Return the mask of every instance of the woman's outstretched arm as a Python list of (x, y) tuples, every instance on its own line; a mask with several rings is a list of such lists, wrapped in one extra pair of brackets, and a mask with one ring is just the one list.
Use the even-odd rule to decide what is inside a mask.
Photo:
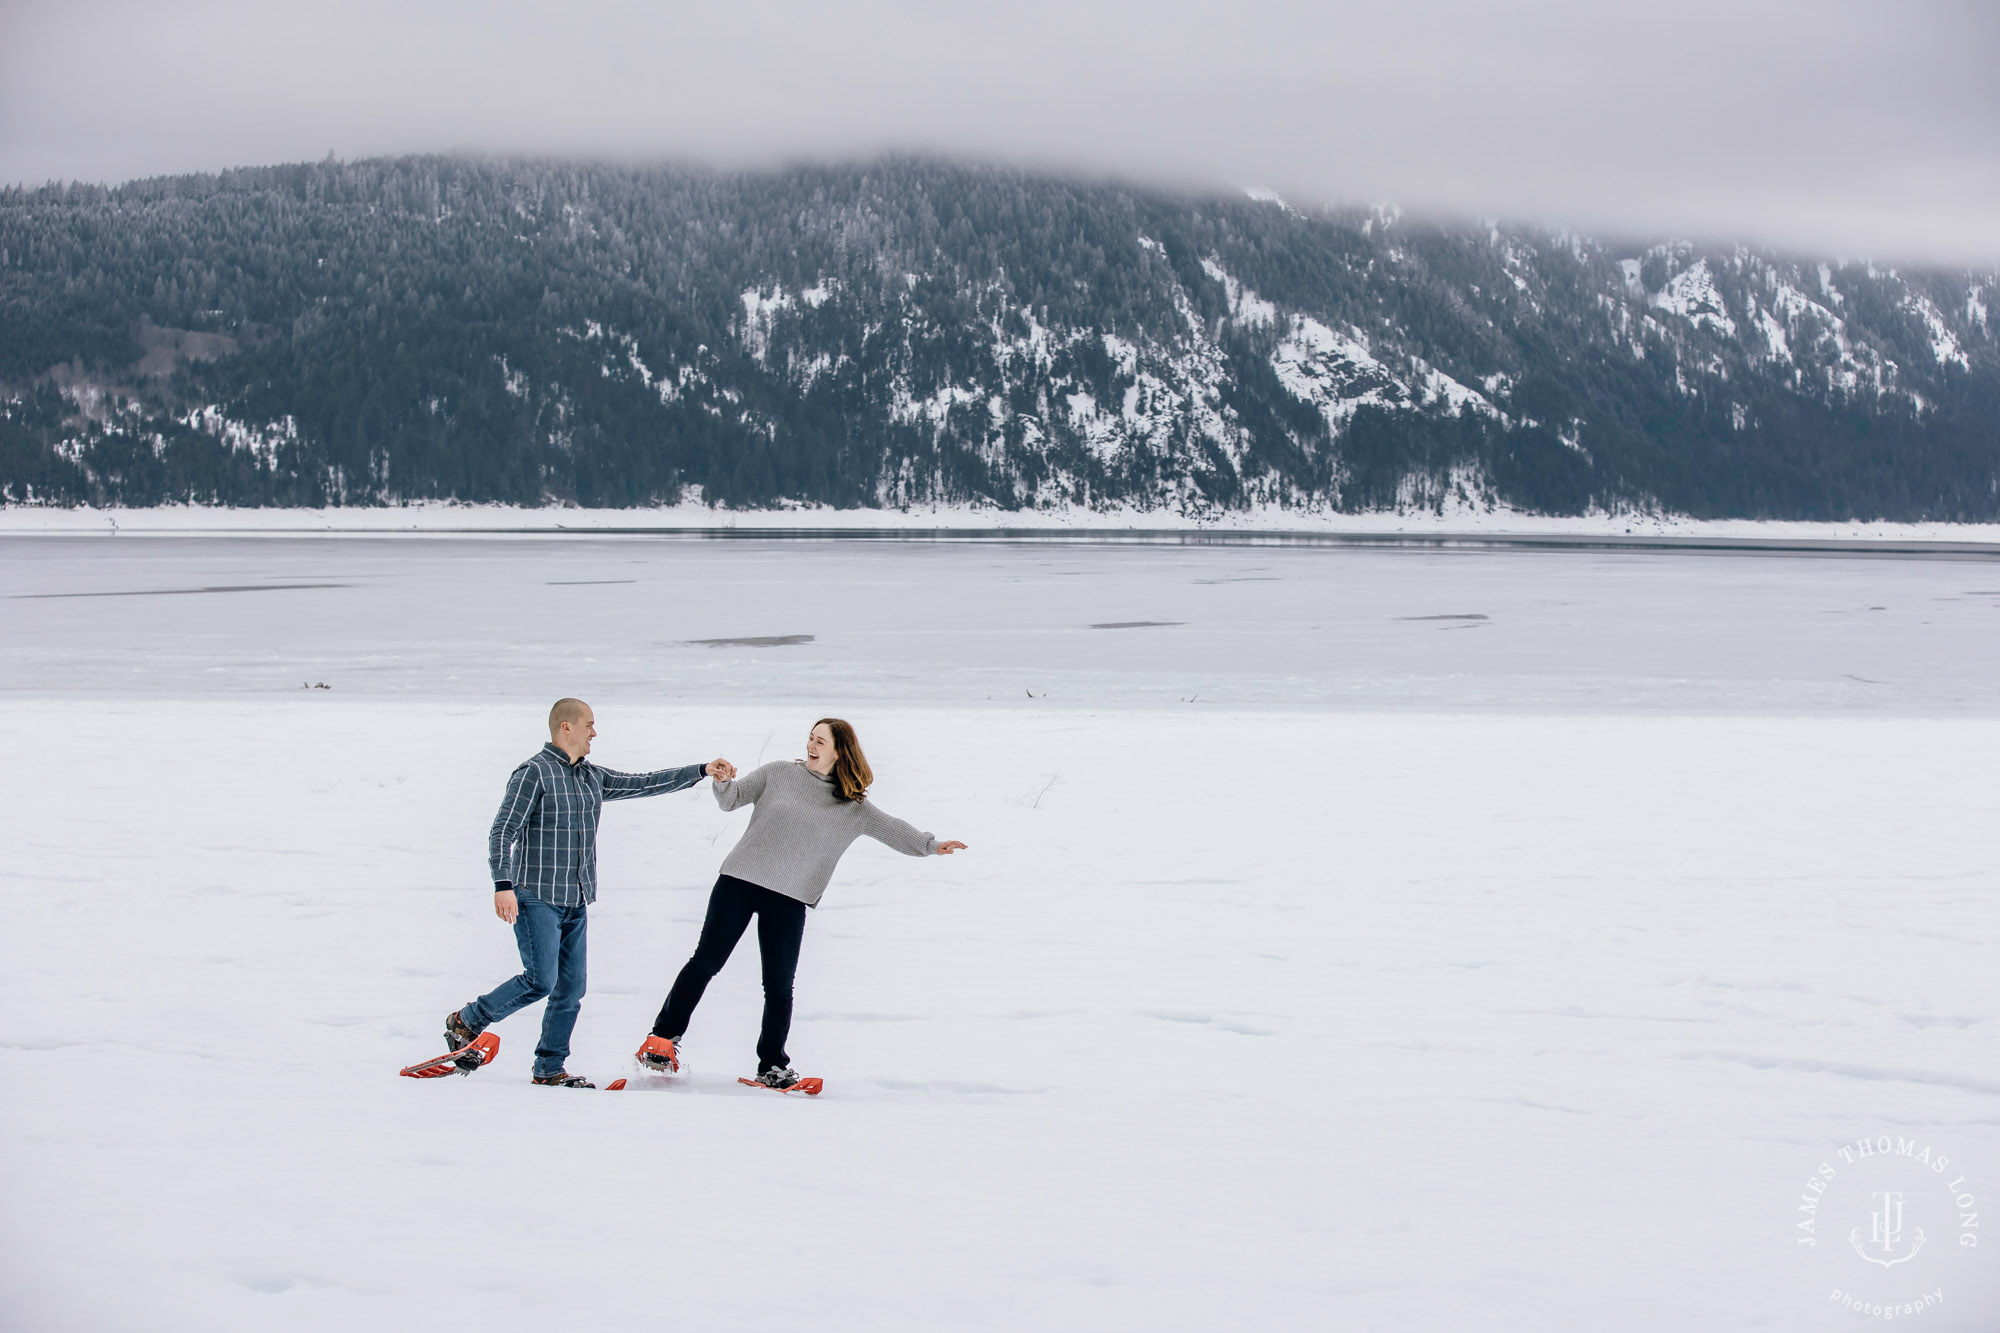
[(948, 854), (967, 845), (954, 841), (941, 842), (932, 834), (918, 830), (912, 825), (882, 811), (871, 800), (862, 803), (863, 820), (862, 832), (894, 850), (913, 856)]
[(726, 811), (734, 809), (743, 804), (754, 804), (763, 794), (768, 774), (775, 764), (767, 764), (731, 780), (716, 780), (711, 783), (714, 796), (720, 808)]

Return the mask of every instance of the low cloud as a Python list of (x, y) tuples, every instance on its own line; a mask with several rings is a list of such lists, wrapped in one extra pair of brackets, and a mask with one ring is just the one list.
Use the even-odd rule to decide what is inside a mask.
[(1263, 184), (1301, 201), (1395, 202), (1415, 211), (1503, 216), (1607, 233), (1732, 238), (1895, 260), (2000, 262), (2000, 86), (1989, 66), (2000, 41), (2000, 10), (1987, 3), (1924, 0), (1887, 7), (1846, 0), (1703, 0), (1666, 4), (1409, 0), (1399, 5), (1162, 0), (946, 6), (907, 0), (842, 3), (641, 4), (586, 0), (561, 5), (455, 0), (279, 5), (173, 4), (0, 5), (0, 181), (102, 180), (308, 159), (458, 150), (688, 161), (735, 167), (914, 150), (1199, 188)]

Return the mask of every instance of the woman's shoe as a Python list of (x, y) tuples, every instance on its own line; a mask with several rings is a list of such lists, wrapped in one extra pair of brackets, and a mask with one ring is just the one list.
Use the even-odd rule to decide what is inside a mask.
[(676, 1045), (672, 1039), (650, 1034), (635, 1055), (635, 1060), (642, 1071), (650, 1073), (675, 1073), (679, 1071), (678, 1053)]
[(816, 1097), (824, 1088), (824, 1080), (817, 1077), (802, 1077), (788, 1067), (766, 1069), (755, 1078), (739, 1078), (738, 1082), (751, 1087), (762, 1087), (788, 1094), (795, 1093)]

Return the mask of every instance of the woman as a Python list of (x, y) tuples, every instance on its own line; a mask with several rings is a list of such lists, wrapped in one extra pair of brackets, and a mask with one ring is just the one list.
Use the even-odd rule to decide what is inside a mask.
[(678, 1071), (678, 1043), (708, 983), (720, 970), (755, 914), (765, 996), (756, 1083), (783, 1091), (801, 1085), (800, 1076), (790, 1068), (785, 1048), (793, 1007), (793, 984), (807, 909), (819, 901), (843, 853), (863, 834), (910, 856), (947, 855), (967, 847), (964, 842), (939, 840), (885, 813), (865, 797), (874, 776), (850, 724), (838, 718), (822, 718), (810, 730), (804, 761), (769, 763), (737, 779), (712, 783), (716, 801), (726, 811), (748, 802), (755, 808), (746, 833), (726, 858), (712, 892), (695, 952), (680, 972), (637, 1059), (642, 1069), (657, 1072)]

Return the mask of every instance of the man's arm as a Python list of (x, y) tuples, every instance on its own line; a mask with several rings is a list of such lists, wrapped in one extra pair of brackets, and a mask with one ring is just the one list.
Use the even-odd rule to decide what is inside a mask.
[(489, 833), (489, 869), (497, 891), (511, 890), (517, 878), (516, 851), (525, 824), (541, 791), (539, 777), (532, 763), (523, 763), (510, 776), (503, 800)]
[[(631, 774), (600, 767), (603, 784), (603, 796), (606, 801), (640, 797), (672, 792), (692, 787), (707, 776), (711, 763), (698, 763), (692, 765), (640, 774)], [(718, 764), (725, 761), (712, 761)]]

